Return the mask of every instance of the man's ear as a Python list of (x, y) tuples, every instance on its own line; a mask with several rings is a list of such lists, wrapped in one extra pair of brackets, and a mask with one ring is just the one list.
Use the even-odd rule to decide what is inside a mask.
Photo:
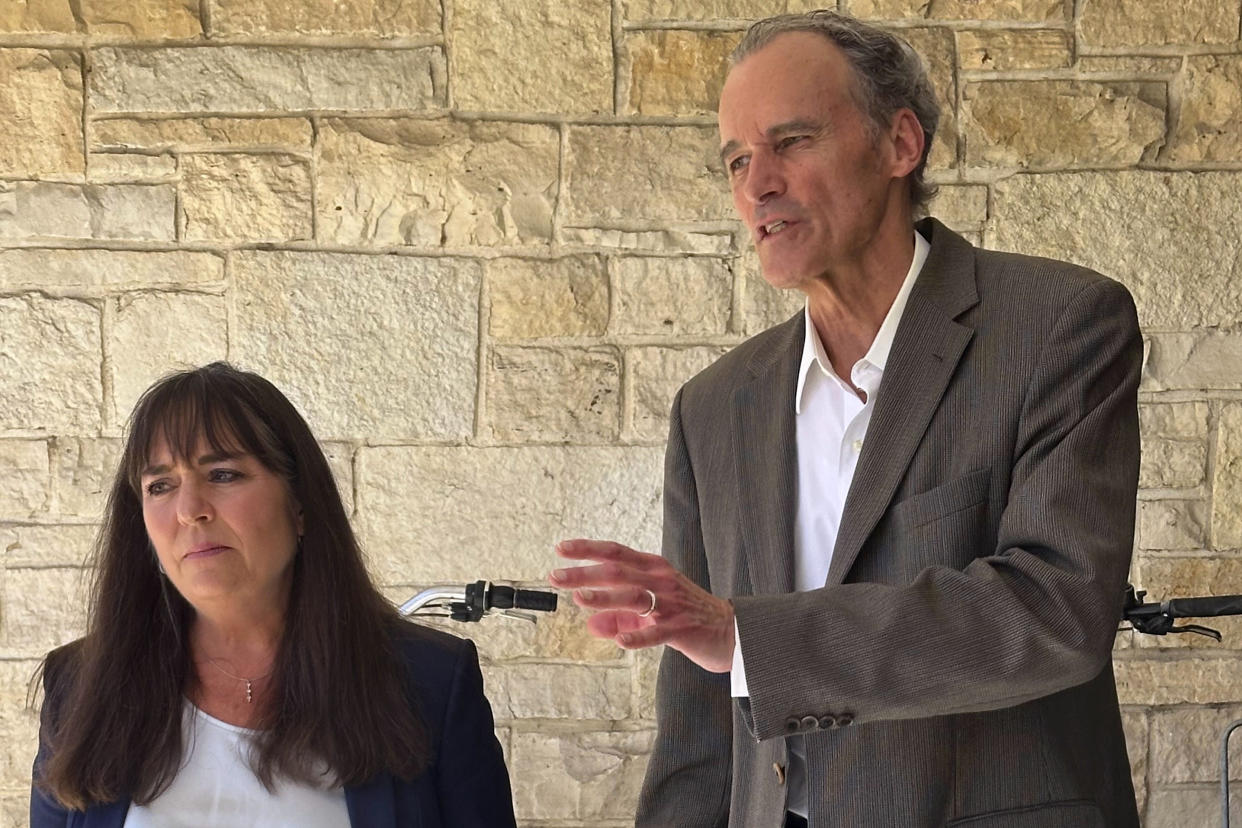
[(903, 178), (914, 171), (922, 160), (926, 139), (925, 133), (916, 115), (909, 108), (901, 108), (893, 115), (889, 130), (889, 139), (893, 150), (894, 168), (894, 177)]

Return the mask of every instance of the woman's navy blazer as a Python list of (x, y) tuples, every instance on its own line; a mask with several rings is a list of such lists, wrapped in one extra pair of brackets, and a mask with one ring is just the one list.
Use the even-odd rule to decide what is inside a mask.
[[(397, 638), (399, 654), (405, 664), (433, 749), (432, 763), (419, 777), (407, 783), (384, 773), (361, 785), (344, 788), (351, 826), (359, 828), (508, 828), (515, 825), (510, 784), (500, 745), (496, 740), (491, 710), (484, 693), (476, 649), (471, 641), (415, 625), (402, 625), (410, 632)], [(88, 807), (84, 812), (64, 809), (35, 785), (31, 795), (31, 828), (122, 828), (129, 806), (129, 798)], [(70, 643), (48, 656), (44, 676), (45, 698), (41, 720), (39, 752), (34, 763), (35, 779), (49, 752), (47, 738), (58, 707), (72, 680), (66, 681), (66, 668), (76, 647)]]

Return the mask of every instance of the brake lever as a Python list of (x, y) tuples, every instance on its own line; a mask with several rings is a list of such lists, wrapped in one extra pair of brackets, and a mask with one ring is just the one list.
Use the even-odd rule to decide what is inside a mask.
[(1220, 632), (1212, 628), (1195, 624), (1189, 624), (1185, 625), (1172, 627), (1170, 632), (1177, 633), (1193, 633), (1205, 636), (1214, 640), (1218, 643), (1222, 641), (1222, 636)]

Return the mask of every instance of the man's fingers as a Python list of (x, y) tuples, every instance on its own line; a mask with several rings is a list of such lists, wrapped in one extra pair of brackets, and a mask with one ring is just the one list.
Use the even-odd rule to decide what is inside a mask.
[(584, 608), (598, 611), (607, 610), (626, 610), (639, 614), (652, 611), (655, 603), (654, 593), (643, 587), (627, 587), (616, 589), (607, 589), (585, 588), (575, 590), (573, 594), (574, 603)]
[(618, 635), (630, 634), (643, 628), (650, 622), (646, 619), (640, 618), (632, 612), (616, 610), (606, 610), (594, 614), (587, 621), (588, 631), (593, 635), (600, 638), (616, 639)]
[(668, 566), (661, 556), (636, 550), (615, 542), (589, 539), (572, 539), (559, 542), (555, 547), (556, 555), (571, 560), (588, 560), (600, 563), (614, 562), (627, 567), (645, 571)]

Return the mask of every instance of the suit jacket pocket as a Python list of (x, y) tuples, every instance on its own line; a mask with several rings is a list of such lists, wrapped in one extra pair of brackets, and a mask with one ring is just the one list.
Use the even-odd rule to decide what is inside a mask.
[(982, 468), (932, 489), (904, 499), (891, 508), (890, 514), (894, 527), (900, 530), (911, 530), (959, 512), (985, 501), (987, 497), (990, 474), (989, 468)]
[(1013, 809), (1009, 809), (956, 819), (948, 822), (945, 828), (1106, 828), (1103, 814), (1095, 803), (1082, 800), (1049, 803)]

